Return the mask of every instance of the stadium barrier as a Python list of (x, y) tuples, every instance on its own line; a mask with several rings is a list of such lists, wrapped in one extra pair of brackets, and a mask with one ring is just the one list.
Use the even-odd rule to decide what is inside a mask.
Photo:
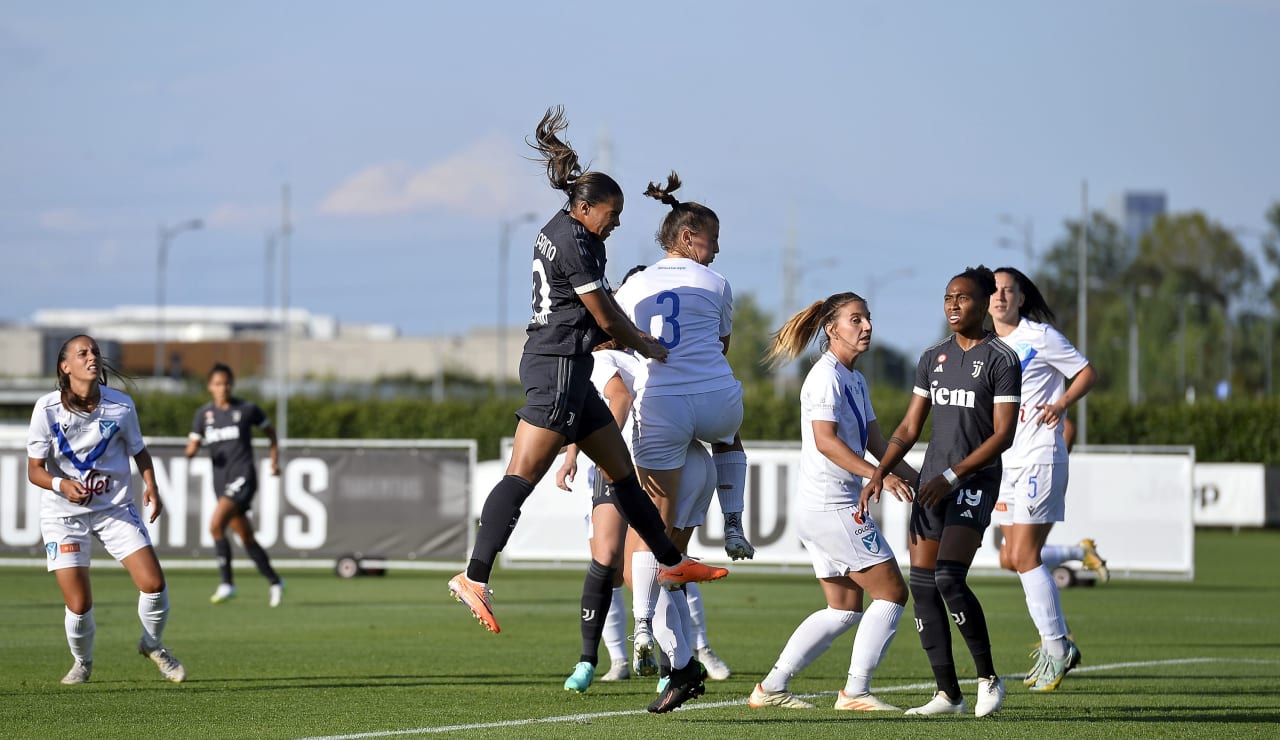
[[(281, 476), (272, 476), (263, 448), (258, 451), (259, 488), (251, 509), (257, 538), (279, 565), (333, 567), (338, 558), (352, 554), (383, 559), (387, 567), (455, 567), (468, 555), (472, 529), (467, 497), (474, 477), (476, 446), (473, 440), (380, 441), (371, 440), (292, 440), (281, 451)], [(211, 462), (205, 453), (189, 460), (184, 457), (185, 439), (148, 439), (165, 513), (157, 522), (148, 525), (154, 545), (167, 565), (183, 562), (173, 558), (214, 558), (213, 544), (208, 525), (215, 502)], [(43, 491), (27, 481), (27, 455), (21, 443), (0, 444), (0, 557), (44, 560), (39, 523), (39, 501)], [(133, 483), (140, 492), (142, 483), (135, 470)]]
[[(1066, 521), (1055, 526), (1051, 543), (1074, 543), (1088, 536), (1097, 540), (1113, 574), (1134, 577), (1192, 579), (1194, 567), (1193, 479), (1194, 449), (1177, 447), (1092, 447), (1072, 454)], [(744, 442), (749, 462), (744, 520), (749, 539), (757, 548), (754, 560), (733, 564), (739, 568), (809, 571), (810, 560), (794, 529), (799, 448), (793, 443)], [(571, 494), (555, 487), (555, 473), (562, 461), (559, 457), (524, 507), (520, 523), (503, 553), (503, 563), (510, 566), (587, 562), (586, 523), (591, 505), (584, 460)], [(907, 564), (908, 506), (886, 495), (871, 511), (903, 567)], [(724, 562), (722, 516), (715, 501), (704, 526), (695, 533), (689, 554), (715, 562)], [(478, 464), (471, 509), (478, 512), (487, 493), (503, 473), (510, 451), (510, 440), (503, 441), (503, 459)], [(974, 559), (974, 569), (993, 570), (999, 568), (997, 543), (992, 528)], [(907, 457), (918, 469), (924, 451), (917, 447)]]

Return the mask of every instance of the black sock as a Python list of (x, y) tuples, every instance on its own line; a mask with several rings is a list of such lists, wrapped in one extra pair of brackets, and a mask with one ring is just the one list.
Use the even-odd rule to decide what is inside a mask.
[(492, 490), (486, 499), (481, 514), (480, 523), (470, 561), (467, 570), (467, 577), (474, 581), (487, 583), (497, 554), (505, 547), (519, 519), (521, 506), (534, 489), (534, 484), (516, 476), (506, 474)]
[(231, 550), (229, 541), (225, 538), (215, 540), (214, 545), (219, 572), (222, 583), (233, 584), (233, 580), (231, 564)]
[(666, 534), (666, 528), (657, 509), (647, 493), (641, 487), (634, 471), (626, 477), (612, 483), (616, 494), (613, 498), (616, 507), (621, 514), (654, 554), (657, 561), (664, 566), (674, 566), (683, 559), (683, 555)]
[(581, 602), (580, 625), (582, 644), (581, 661), (597, 666), (599, 647), (612, 599), (612, 583), (615, 570), (592, 559), (584, 580)]
[(280, 578), (274, 570), (270, 562), (269, 557), (265, 550), (254, 540), (251, 545), (246, 545), (246, 551), (257, 567), (258, 571), (272, 584), (280, 584)]
[(935, 570), (912, 566), (908, 575), (915, 620), (921, 643), (931, 665), (938, 688), (946, 693), (953, 701), (957, 701), (963, 696), (958, 680), (952, 655), (950, 626), (945, 603), (935, 581)]
[(991, 651), (991, 644), (984, 612), (980, 603), (968, 585), (966, 580), (969, 567), (961, 561), (939, 560), (936, 567), (936, 580), (937, 586), (970, 651), (979, 677), (996, 676)]

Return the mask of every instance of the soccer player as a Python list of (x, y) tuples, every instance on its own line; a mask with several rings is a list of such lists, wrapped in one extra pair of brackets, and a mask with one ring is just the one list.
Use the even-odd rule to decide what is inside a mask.
[[(1091, 364), (1052, 324), (1055, 315), (1034, 283), (1017, 268), (1001, 267), (995, 271), (995, 289), (988, 307), (996, 334), (1015, 351), (1022, 369), (1021, 397), (1013, 445), (1002, 454), (1003, 476), (993, 521), (1002, 528), (1001, 566), (1020, 575), (1028, 609), (1041, 638), (1035, 662), (1023, 681), (1034, 692), (1054, 691), (1060, 685), (1067, 671), (1079, 663), (1081, 654), (1074, 642), (1070, 640), (1057, 586), (1041, 555), (1054, 524), (1064, 519), (1068, 471), (1067, 445), (1061, 424), (1069, 407), (1087, 394), (1099, 377)], [(1082, 559), (1092, 556), (1100, 560), (1088, 539), (1080, 547)]]
[[(635, 421), (632, 449), (640, 478), (670, 528), (676, 526), (681, 480), (690, 444), (698, 439), (713, 445), (713, 453), (738, 452), (745, 478), (745, 461), (737, 435), (742, 419), (742, 389), (725, 356), (732, 331), (732, 291), (726, 279), (708, 267), (718, 252), (719, 220), (714, 211), (699, 203), (678, 201), (673, 194), (682, 184), (674, 171), (664, 187), (651, 182), (644, 194), (670, 206), (656, 237), (666, 256), (621, 285), (616, 295), (620, 308), (639, 326), (646, 328), (670, 351), (664, 362), (645, 361), (636, 379), (636, 396), (632, 411)], [(652, 554), (639, 545), (630, 560), (636, 619), (635, 650), (637, 665), (650, 665), (654, 640), (668, 652), (676, 676), (693, 654), (684, 634), (668, 621), (665, 630), (650, 633), (649, 617), (654, 613), (658, 599), (653, 574), (656, 569)], [(687, 602), (686, 593), (675, 591), (666, 594), (674, 602)], [(687, 614), (687, 605), (676, 603), (676, 609)]]
[(252, 430), (259, 427), (270, 441), (271, 475), (279, 476), (279, 456), (277, 435), (266, 414), (255, 403), (232, 396), (235, 375), (229, 366), (217, 362), (207, 375), (208, 389), (213, 399), (195, 412), (185, 452), (188, 459), (195, 456), (202, 445), (208, 446), (213, 468), (213, 482), (217, 503), (210, 522), (221, 580), (210, 601), (217, 605), (236, 596), (231, 563), (231, 550), (226, 531), (229, 526), (239, 538), (248, 554), (269, 584), (269, 605), (276, 608), (282, 602), (284, 587), (283, 582), (271, 565), (268, 554), (255, 539), (252, 525), (247, 515), (258, 487), (256, 467), (252, 447)]
[(911, 510), (909, 549), (911, 566), (909, 580), (917, 629), (939, 689), (929, 703), (907, 710), (912, 715), (963, 714), (968, 708), (960, 688), (951, 647), (950, 623), (953, 618), (974, 660), (978, 678), (975, 716), (986, 717), (1001, 707), (1006, 690), (993, 665), (990, 638), (982, 606), (967, 583), (967, 573), (997, 501), (1001, 477), (1000, 455), (1013, 443), (1021, 384), (1021, 368), (1015, 353), (983, 325), (996, 281), (990, 269), (982, 266), (967, 269), (949, 280), (943, 299), (944, 317), (954, 334), (923, 352), (917, 366), (913, 396), (903, 420), (891, 436), (884, 456), (862, 492), (863, 504), (885, 487), (885, 477), (915, 444), (932, 409), (933, 428)]
[[(552, 187), (565, 193), (568, 201), (540, 231), (533, 249), (532, 316), (521, 362), (521, 379), (526, 391), (526, 403), (520, 410), (511, 459), (505, 475), (487, 497), (481, 513), (480, 526), (467, 569), (449, 580), (449, 590), (490, 632), (499, 632), (487, 585), (497, 553), (504, 548), (518, 520), (521, 507), (566, 443), (574, 443), (597, 464), (614, 487), (616, 507), (647, 542), (662, 566), (658, 577), (665, 585), (722, 578), (729, 571), (686, 558), (668, 536), (658, 511), (640, 486), (627, 448), (607, 406), (590, 384), (591, 350), (607, 336), (658, 363), (666, 358), (668, 349), (635, 326), (615, 303), (605, 278), (605, 240), (619, 224), (624, 201), (620, 186), (607, 174), (581, 170), (576, 152), (557, 137), (567, 126), (562, 109), (548, 110), (536, 130), (533, 146), (543, 159)], [(685, 671), (683, 695), (660, 711), (669, 711), (688, 699), (691, 688), (701, 683), (693, 671)]]
[(93, 668), (96, 625), (89, 572), (91, 539), (96, 539), (126, 569), (139, 591), (138, 614), (142, 627), (138, 651), (154, 662), (163, 677), (178, 684), (186, 679), (186, 669), (163, 645), (162, 639), (170, 608), (165, 578), (145, 526), (134, 503), (130, 458), (136, 463), (143, 482), (142, 503), (151, 509), (150, 522), (156, 521), (164, 507), (157, 491), (152, 459), (144, 444), (135, 405), (128, 395), (107, 386), (108, 367), (94, 338), (77, 334), (62, 345), (57, 356), (57, 390), (42, 396), (34, 406), (27, 443), (29, 482), (49, 492), (41, 497), (41, 528), (50, 572), (54, 573), (65, 602), (64, 626), (74, 664), (60, 682), (70, 685), (87, 683)]
[[(810, 556), (828, 606), (809, 615), (794, 631), (771, 671), (753, 690), (748, 700), (749, 707), (815, 708), (812, 704), (791, 694), (789, 680), (824, 653), (838, 637), (857, 625), (847, 681), (834, 703), (835, 710), (868, 711), (900, 711), (871, 693), (870, 680), (893, 638), (909, 592), (891, 549), (860, 500), (864, 476), (870, 476), (876, 468), (863, 458), (867, 451), (883, 457), (886, 446), (872, 407), (865, 378), (853, 367), (857, 359), (871, 347), (872, 317), (864, 299), (849, 291), (815, 302), (789, 319), (776, 333), (767, 356), (775, 362), (797, 358), (821, 330), (821, 355), (805, 378), (801, 391), (801, 437), (798, 534)], [(914, 497), (907, 481), (914, 481), (918, 474), (903, 462), (884, 478), (884, 488), (902, 501)], [(871, 605), (863, 612), (863, 591), (871, 595)]]

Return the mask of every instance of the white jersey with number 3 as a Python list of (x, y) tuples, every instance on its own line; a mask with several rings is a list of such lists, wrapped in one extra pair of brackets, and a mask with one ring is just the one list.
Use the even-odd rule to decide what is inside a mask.
[(620, 306), (639, 328), (655, 336), (670, 352), (665, 362), (644, 360), (644, 371), (637, 378), (636, 392), (653, 396), (695, 394), (736, 386), (737, 381), (723, 352), (722, 337), (729, 336), (732, 330), (733, 301), (730, 286), (724, 277), (696, 261), (684, 258), (664, 258), (646, 269), (631, 276), (618, 290), (615, 296)]
[(1065, 393), (1066, 379), (1074, 377), (1090, 362), (1053, 326), (1022, 318), (1013, 332), (1000, 339), (1014, 350), (1022, 367), (1021, 401), (1013, 445), (1001, 455), (1004, 467), (1019, 467), (1035, 464), (1067, 461), (1067, 453), (1062, 424), (1051, 427), (1039, 423), (1043, 410), (1036, 407), (1056, 402)]

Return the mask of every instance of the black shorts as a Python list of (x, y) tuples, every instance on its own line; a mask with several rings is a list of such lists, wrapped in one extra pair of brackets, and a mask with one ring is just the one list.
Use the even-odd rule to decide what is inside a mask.
[(217, 487), (219, 498), (228, 498), (235, 502), (241, 514), (247, 513), (256, 494), (257, 486), (256, 478), (252, 476), (238, 476)]
[(610, 410), (591, 381), (594, 359), (589, 355), (567, 357), (561, 356), (524, 354), (520, 363), (520, 377), (526, 393), (526, 404), (515, 413), (519, 418), (537, 427), (561, 433), (570, 443), (575, 443), (605, 426), (616, 423)]
[(912, 503), (910, 519), (910, 531), (913, 536), (931, 540), (940, 540), (944, 527), (961, 526), (973, 529), (982, 534), (990, 524), (992, 514), (999, 495), (1000, 475), (987, 472), (980, 472), (960, 482), (944, 500), (933, 508), (926, 508), (917, 503)]
[(615, 493), (613, 485), (608, 482), (603, 472), (596, 468), (594, 472), (592, 486), (592, 510), (597, 506), (606, 505), (615, 506)]

